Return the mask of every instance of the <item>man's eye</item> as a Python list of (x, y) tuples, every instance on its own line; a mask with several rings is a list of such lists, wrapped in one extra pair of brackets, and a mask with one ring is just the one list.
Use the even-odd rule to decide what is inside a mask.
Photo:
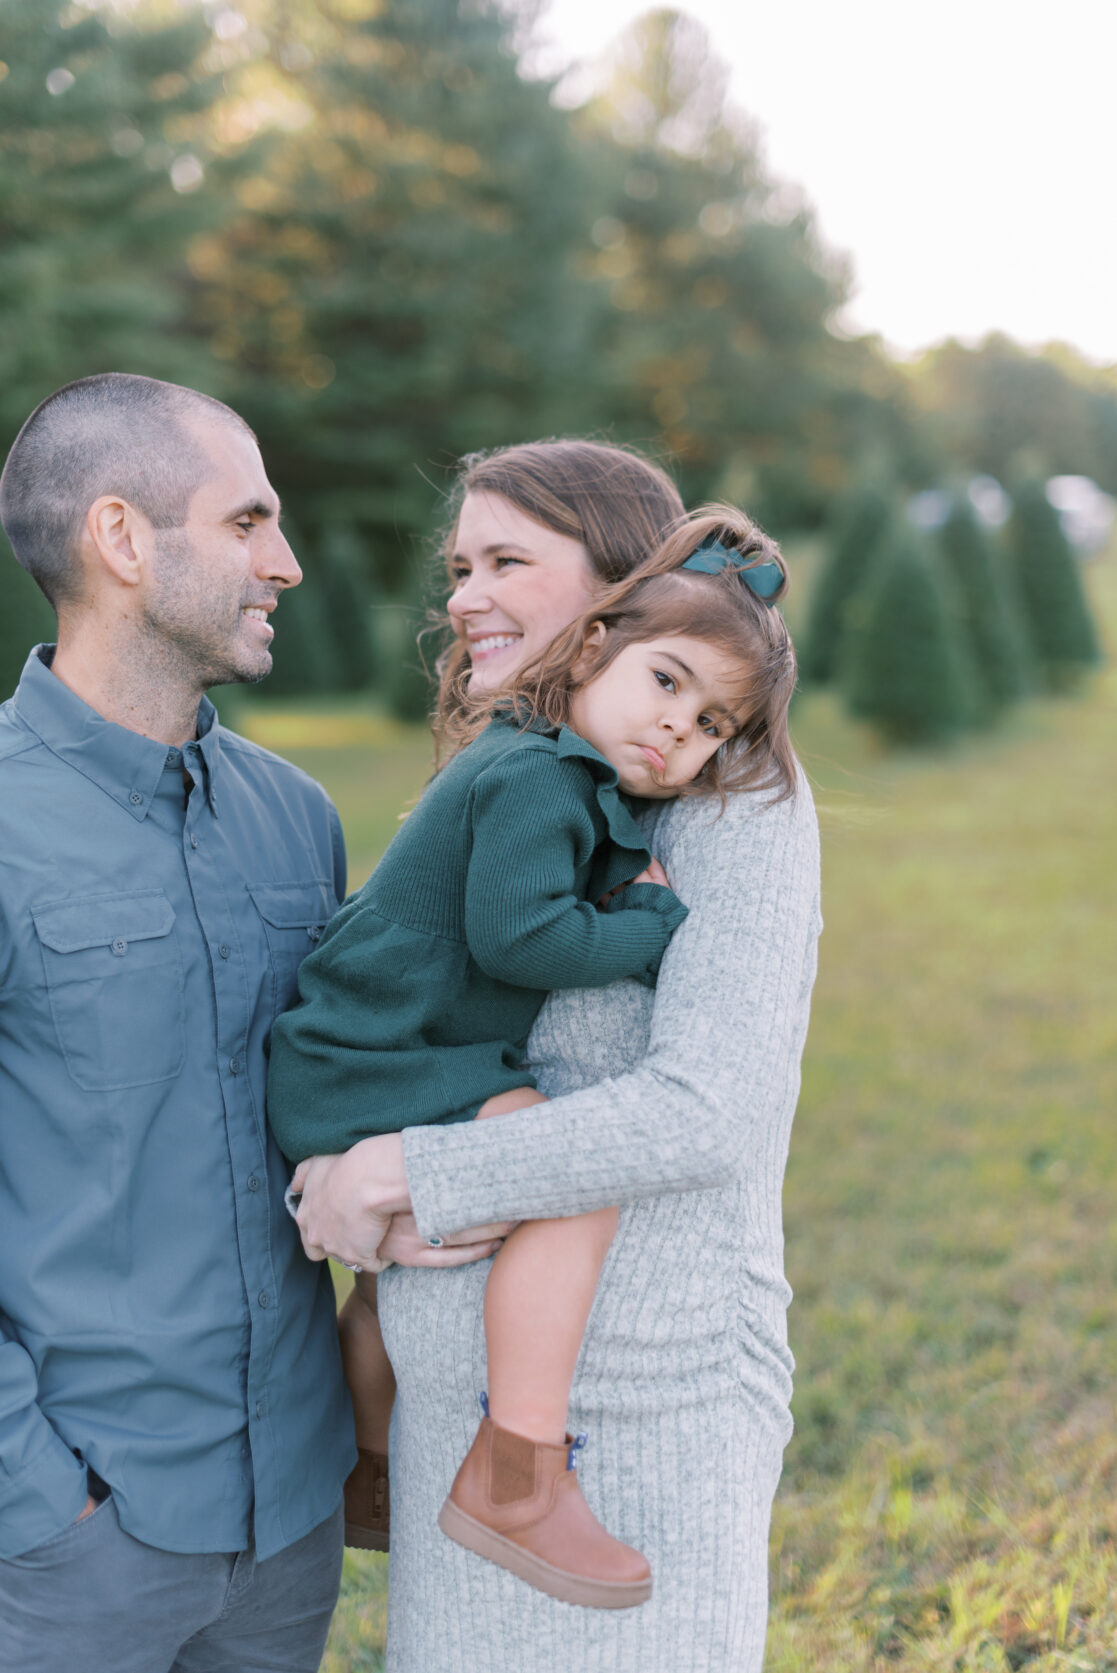
[(665, 672), (658, 670), (653, 670), (654, 677), (662, 688), (669, 692), (674, 692), (676, 686), (674, 678)]
[(247, 533), (251, 533), (255, 525), (251, 519), (245, 519), (243, 520), (238, 520), (237, 526)]

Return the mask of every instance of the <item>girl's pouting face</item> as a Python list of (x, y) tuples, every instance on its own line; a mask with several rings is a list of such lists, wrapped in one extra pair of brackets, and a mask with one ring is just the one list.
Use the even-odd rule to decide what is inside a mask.
[(551, 644), (556, 635), (589, 607), (597, 584), (582, 544), (537, 522), (500, 495), (480, 490), (467, 493), (461, 508), (450, 566), (454, 589), (446, 605), (456, 632), (467, 644), (471, 664), (470, 693), (496, 691)]
[(645, 798), (670, 798), (695, 778), (720, 745), (737, 734), (745, 720), (749, 669), (740, 661), (704, 640), (684, 635), (665, 635), (650, 641), (627, 644), (599, 675), (574, 693), (571, 703), (571, 726), (617, 768), (621, 790)]

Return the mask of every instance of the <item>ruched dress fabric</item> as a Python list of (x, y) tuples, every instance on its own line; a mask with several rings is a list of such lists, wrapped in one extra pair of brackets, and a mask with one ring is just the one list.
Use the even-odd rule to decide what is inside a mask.
[(817, 827), (809, 790), (801, 777), (796, 798), (776, 804), (759, 795), (734, 796), (719, 819), (716, 804), (688, 799), (647, 810), (640, 823), (690, 914), (664, 954), (657, 994), (631, 981), (550, 996), (529, 1038), (530, 1066), (552, 1103), (472, 1126), (409, 1129), (403, 1139), (419, 1229), (427, 1236), (505, 1218), (544, 1218), (621, 1203), (620, 1227), (599, 1284), (572, 1391), (571, 1426), (590, 1435), (578, 1465), (587, 1499), (609, 1531), (646, 1552), (656, 1587), (650, 1603), (627, 1611), (597, 1611), (555, 1602), (440, 1535), (436, 1515), (477, 1426), (477, 1392), (486, 1386), (482, 1307), (489, 1262), (447, 1272), (392, 1268), (380, 1280), (380, 1318), (399, 1384), (392, 1435), (393, 1516), (387, 1663), (390, 1673), (760, 1673), (767, 1614), (767, 1548), (771, 1503), (790, 1429), (791, 1355), (787, 1347), (781, 1192), (821, 926)]

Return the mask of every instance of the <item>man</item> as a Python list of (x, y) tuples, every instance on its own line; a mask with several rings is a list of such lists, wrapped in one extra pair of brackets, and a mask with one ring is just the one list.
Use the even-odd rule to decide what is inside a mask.
[(23, 426), (0, 479), (0, 517), (16, 554), (58, 611), (58, 645), (33, 651), (14, 697), (0, 709), (0, 1670), (12, 1673), (198, 1673), (218, 1669), (315, 1670), (337, 1593), (342, 1549), (341, 1489), (355, 1457), (327, 1268), (307, 1263), (282, 1200), (288, 1171), (264, 1124), (265, 1065), (271, 1021), (294, 998), (297, 967), (344, 893), (344, 855), (337, 815), (322, 790), (296, 769), (221, 728), (204, 688), (268, 674), (275, 604), (300, 578), (252, 432), (230, 409), (204, 395), (144, 378), (115, 374), (84, 379), (51, 395)]

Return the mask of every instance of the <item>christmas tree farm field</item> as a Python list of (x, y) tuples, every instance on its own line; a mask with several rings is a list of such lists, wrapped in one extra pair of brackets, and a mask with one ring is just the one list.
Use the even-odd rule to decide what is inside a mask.
[[(791, 1342), (797, 1359), (795, 1424), (774, 1515), (768, 1673), (1089, 1669), (1117, 1673), (1117, 1216), (1117, 1026), (1114, 1022), (1117, 817), (1117, 674), (1102, 669), (1077, 700), (1051, 700), (1014, 711), (1010, 726), (940, 754), (883, 757), (823, 694), (796, 708), (795, 735), (813, 781), (823, 834), (825, 935), (785, 1194)], [(352, 709), (294, 713), (245, 707), (246, 729), (315, 772), (334, 794), (351, 837), (352, 887), (361, 881), (428, 766), (423, 736)], [(387, 1559), (349, 1552), (325, 1673), (381, 1667)], [(1117, 637), (1117, 567), (1110, 558), (1093, 564), (1088, 577), (1111, 647)]]

